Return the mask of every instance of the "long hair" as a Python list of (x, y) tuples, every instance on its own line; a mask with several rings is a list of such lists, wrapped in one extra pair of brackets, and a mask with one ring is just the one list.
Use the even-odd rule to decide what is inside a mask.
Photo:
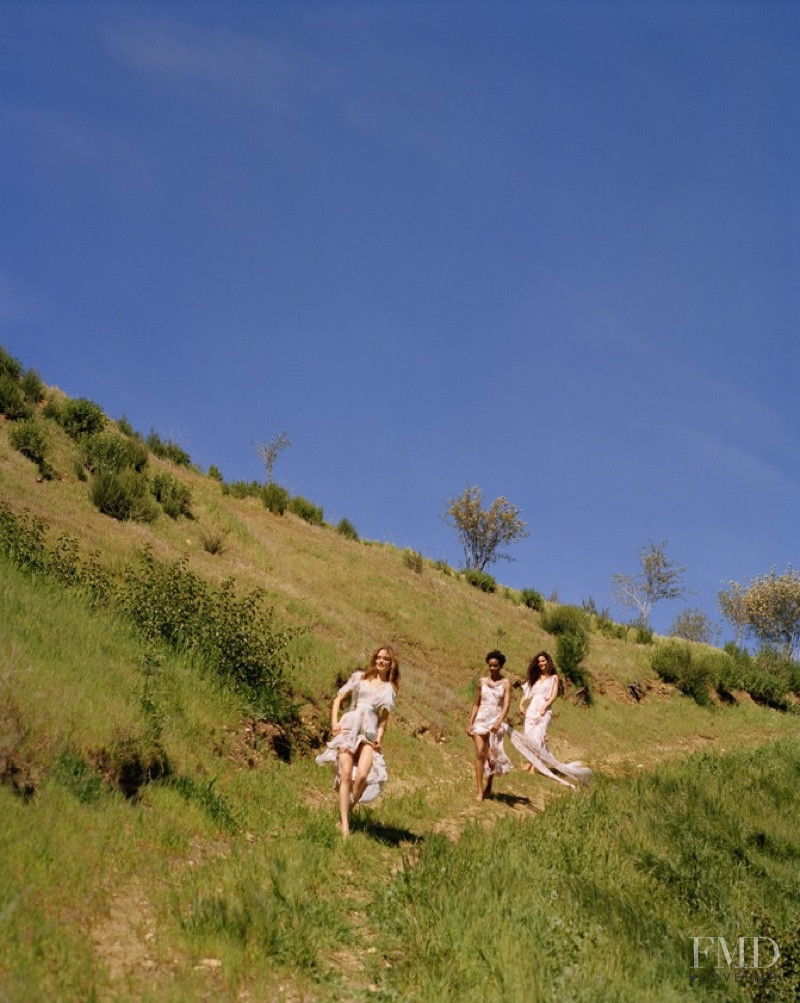
[(538, 664), (538, 658), (543, 657), (547, 660), (548, 675), (556, 675), (557, 671), (553, 660), (550, 654), (546, 651), (539, 651), (530, 662), (527, 669), (527, 681), (530, 686), (534, 685), (542, 675), (541, 669)]
[(390, 645), (383, 644), (374, 650), (370, 659), (369, 666), (366, 674), (370, 676), (377, 673), (377, 656), (382, 651), (387, 651), (391, 659), (390, 666), (387, 675), (387, 679), (392, 685), (396, 692), (399, 688), (400, 674), (399, 665), (399, 661), (396, 653)]

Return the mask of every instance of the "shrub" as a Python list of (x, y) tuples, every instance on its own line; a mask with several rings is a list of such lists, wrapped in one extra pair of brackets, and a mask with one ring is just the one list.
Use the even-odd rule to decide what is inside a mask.
[(191, 518), (191, 491), (189, 487), (169, 473), (161, 471), (154, 476), (151, 487), (153, 495), (162, 507), (164, 511), (170, 518), (175, 519), (182, 515)]
[(146, 446), (135, 439), (128, 438), (112, 430), (95, 433), (86, 437), (84, 445), (84, 456), (85, 466), (91, 471), (112, 471), (117, 473), (129, 468), (141, 473), (147, 465), (149, 455)]
[(555, 636), (567, 633), (579, 635), (588, 635), (589, 617), (580, 607), (572, 605), (557, 605), (545, 610), (541, 620), (541, 624), (544, 630)]
[(157, 510), (150, 496), (148, 481), (143, 475), (129, 469), (119, 472), (101, 470), (95, 477), (90, 488), (90, 498), (99, 511), (121, 521), (130, 520), (146, 522), (153, 521), (157, 514)]
[(188, 453), (171, 440), (164, 440), (152, 429), (146, 440), (146, 444), (151, 451), (160, 458), (168, 460), (179, 466), (189, 467), (191, 464), (191, 459)]
[(263, 485), (259, 482), (254, 480), (250, 482), (240, 481), (235, 481), (228, 484), (223, 483), (223, 494), (229, 494), (236, 498), (241, 499), (249, 497), (261, 497), (263, 492)]
[(439, 559), (434, 562), (434, 567), (443, 574), (448, 577), (453, 576), (454, 572), (453, 568), (443, 559)]
[(581, 663), (588, 652), (589, 646), (588, 636), (585, 632), (579, 633), (564, 632), (559, 634), (557, 639), (556, 662), (567, 678), (577, 686), (585, 688), (586, 702), (590, 701), (588, 679)]
[(45, 457), (48, 446), (48, 440), (46, 430), (41, 422), (34, 418), (29, 418), (18, 422), (9, 432), (9, 441), (11, 445), (29, 459), (38, 465), (40, 469), (45, 465)]
[(540, 613), (544, 608), (544, 600), (541, 594), (535, 588), (525, 588), (520, 592), (521, 603), (528, 608)]
[(209, 466), (208, 473), (208, 477), (222, 483), (223, 479), (222, 473), (216, 465), (213, 464)]
[(120, 432), (130, 438), (134, 438), (140, 441), (143, 441), (143, 437), (139, 432), (135, 430), (130, 421), (124, 415), (118, 420), (117, 425)]
[(359, 535), (353, 523), (348, 518), (342, 518), (336, 527), (336, 531), (347, 539), (354, 541), (359, 541)]
[(627, 637), (628, 629), (625, 625), (615, 622), (605, 610), (601, 610), (595, 617), (594, 622), (594, 628), (603, 636), (619, 640), (625, 640)]
[(33, 369), (28, 369), (23, 375), (20, 381), (20, 385), (26, 397), (31, 403), (36, 404), (43, 400), (45, 393), (45, 385), (38, 373)]
[(102, 430), (106, 423), (106, 418), (100, 406), (86, 398), (66, 399), (59, 407), (57, 419), (70, 437), (77, 440), (85, 438)]
[(13, 421), (29, 416), (31, 412), (31, 407), (26, 401), (24, 391), (17, 381), (7, 372), (2, 372), (0, 376), (0, 413), (5, 414), (8, 419)]
[(485, 572), (474, 569), (466, 569), (463, 573), (464, 579), (472, 586), (488, 593), (495, 593), (497, 586), (496, 579), (491, 575)]
[(675, 686), (679, 691), (692, 698), (702, 707), (710, 704), (709, 687), (718, 681), (713, 678), (712, 665), (709, 661), (693, 659), (689, 644), (670, 643), (656, 648), (651, 657), (651, 667), (662, 680)]
[(264, 505), (271, 513), (278, 515), (283, 515), (289, 503), (289, 493), (285, 488), (274, 482), (270, 482), (261, 489), (261, 498)]
[(288, 505), (289, 511), (303, 519), (307, 522), (314, 525), (322, 525), (323, 521), (323, 508), (315, 505), (302, 496), (298, 495), (291, 498)]
[(22, 371), (21, 363), (13, 356), (0, 346), (0, 376), (8, 375), (14, 383), (18, 383), (21, 379)]
[(201, 532), (200, 538), (204, 551), (212, 555), (221, 555), (226, 550), (226, 543), (227, 531), (213, 529)]
[(635, 642), (644, 645), (649, 645), (653, 643), (654, 636), (652, 628), (647, 624), (640, 622), (633, 624), (635, 632)]
[(402, 553), (403, 565), (418, 574), (421, 574), (423, 570), (423, 557), (421, 553), (411, 548), (405, 548)]

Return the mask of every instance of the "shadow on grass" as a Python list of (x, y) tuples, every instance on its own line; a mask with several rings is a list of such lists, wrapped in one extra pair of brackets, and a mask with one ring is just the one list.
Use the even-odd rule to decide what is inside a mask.
[(539, 810), (534, 803), (529, 797), (511, 794), (501, 793), (494, 793), (486, 799), (501, 802), (512, 808), (524, 807), (534, 810)]
[(386, 845), (397, 846), (408, 843), (417, 844), (424, 841), (424, 837), (404, 828), (384, 825), (368, 817), (361, 817), (353, 815), (350, 822), (351, 832), (360, 832)]

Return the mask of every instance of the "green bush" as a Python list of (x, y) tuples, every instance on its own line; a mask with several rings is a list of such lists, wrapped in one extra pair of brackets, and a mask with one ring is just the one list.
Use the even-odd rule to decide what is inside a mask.
[(105, 427), (106, 418), (99, 405), (86, 398), (76, 398), (63, 401), (58, 410), (57, 419), (70, 437), (76, 440), (80, 440), (99, 432)]
[(603, 636), (619, 640), (623, 640), (627, 639), (628, 629), (624, 624), (616, 623), (605, 610), (602, 610), (595, 615), (593, 623), (594, 629)]
[(544, 608), (544, 600), (541, 594), (535, 588), (525, 588), (520, 593), (521, 602), (524, 606), (540, 613)]
[(37, 404), (44, 399), (46, 387), (38, 373), (33, 369), (28, 369), (21, 378), (20, 384), (26, 398), (33, 404)]
[(8, 375), (14, 383), (19, 383), (22, 375), (22, 365), (17, 359), (0, 346), (0, 376)]
[(157, 515), (157, 509), (151, 498), (147, 479), (140, 473), (129, 469), (119, 472), (103, 469), (94, 477), (90, 489), (90, 498), (99, 511), (121, 521), (131, 520), (145, 522), (153, 521)]
[(2, 372), (0, 376), (0, 413), (4, 414), (8, 419), (13, 421), (30, 416), (32, 410), (30, 405), (26, 400), (24, 392), (19, 383), (7, 372)]
[(131, 469), (141, 473), (147, 465), (149, 456), (147, 448), (143, 443), (133, 438), (126, 437), (113, 430), (108, 430), (95, 433), (86, 437), (83, 448), (84, 462), (87, 469), (91, 471), (110, 471), (118, 473), (126, 469)]
[(634, 637), (636, 643), (644, 645), (649, 645), (653, 643), (654, 639), (654, 634), (652, 629), (649, 625), (638, 622), (633, 625), (635, 633)]
[(348, 518), (342, 518), (336, 527), (336, 531), (347, 539), (354, 541), (359, 541), (359, 535), (353, 523)]
[(472, 586), (488, 593), (495, 593), (497, 586), (496, 579), (491, 575), (483, 571), (475, 569), (465, 569), (463, 573), (464, 579)]
[(450, 577), (455, 573), (452, 567), (443, 559), (437, 559), (434, 563), (434, 567), (444, 575)]
[(45, 465), (45, 459), (48, 446), (48, 438), (46, 430), (42, 422), (35, 418), (28, 418), (17, 423), (9, 432), (9, 441), (11, 445), (29, 459), (38, 465), (40, 469)]
[(292, 497), (288, 505), (289, 511), (298, 516), (307, 522), (314, 525), (322, 525), (323, 521), (323, 508), (315, 505), (300, 495)]
[(171, 440), (164, 440), (152, 429), (146, 440), (146, 444), (153, 453), (160, 458), (168, 460), (179, 466), (189, 467), (191, 464), (191, 459), (188, 453)]
[(278, 515), (283, 515), (289, 504), (289, 493), (285, 488), (274, 482), (270, 482), (261, 489), (261, 498), (264, 505), (271, 513)]
[(689, 645), (670, 642), (657, 648), (652, 654), (650, 659), (651, 667), (662, 680), (675, 686), (679, 691), (692, 698), (702, 707), (710, 704), (709, 688), (718, 686), (720, 668), (708, 660), (694, 659)]
[(223, 476), (220, 470), (215, 464), (210, 464), (208, 471), (208, 477), (221, 483), (223, 482)]
[(407, 548), (402, 551), (403, 565), (418, 574), (421, 574), (423, 570), (423, 557), (421, 553), (411, 548)]
[(243, 499), (249, 497), (262, 497), (264, 486), (259, 482), (254, 480), (250, 482), (240, 481), (234, 481), (229, 484), (223, 483), (222, 490), (223, 494), (232, 496), (239, 499)]
[(588, 635), (584, 632), (573, 633), (565, 632), (557, 635), (556, 663), (568, 679), (577, 686), (584, 688), (587, 702), (590, 701), (588, 678), (581, 664), (589, 650)]
[(578, 606), (570, 605), (556, 605), (545, 609), (541, 621), (542, 628), (549, 633), (556, 636), (562, 634), (587, 635), (590, 621), (586, 612)]
[(182, 515), (188, 518), (192, 518), (191, 505), (191, 491), (188, 486), (167, 472), (160, 471), (153, 478), (151, 489), (154, 496), (169, 517), (175, 519)]

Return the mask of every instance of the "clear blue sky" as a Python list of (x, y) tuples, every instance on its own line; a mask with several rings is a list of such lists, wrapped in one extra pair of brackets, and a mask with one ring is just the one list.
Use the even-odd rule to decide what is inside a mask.
[(460, 564), (461, 548), (440, 517), (445, 501), (472, 484), (519, 505), (532, 535), (512, 549), (517, 561), (489, 568), (506, 584), (611, 607), (610, 575), (637, 571), (639, 546), (666, 538), (669, 556), (688, 566), (689, 602), (656, 605), (652, 623), (663, 632), (687, 603), (719, 619), (715, 595), (722, 584), (798, 564), (800, 409), (797, 404), (800, 300), (800, 3), (763, 0), (748, 2), (332, 2), (0, 0), (0, 344), (70, 395), (90, 397), (110, 414), (179, 442), (200, 466), (218, 465), (226, 479), (261, 479), (264, 471), (252, 444), (287, 429), (295, 444), (275, 467), (278, 480), (324, 507), (329, 522), (347, 516), (363, 534)]

